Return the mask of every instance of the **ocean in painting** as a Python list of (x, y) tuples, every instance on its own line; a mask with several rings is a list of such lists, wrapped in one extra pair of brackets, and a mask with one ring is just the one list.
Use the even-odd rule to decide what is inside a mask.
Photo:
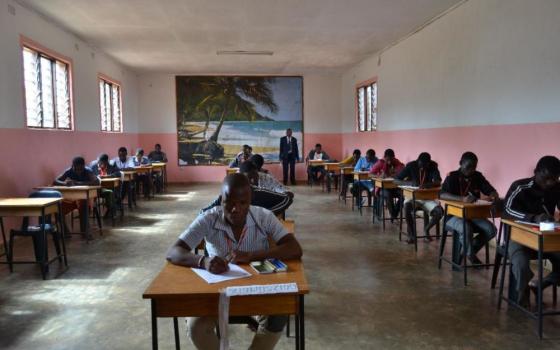
[[(261, 154), (265, 159), (266, 162), (279, 162), (279, 148), (280, 138), (285, 135), (286, 129), (291, 128), (293, 132), (293, 136), (297, 139), (300, 152), (300, 158), (302, 159), (302, 121), (225, 121), (219, 134), (218, 143), (223, 146), (226, 152), (224, 155), (224, 161), (229, 162), (241, 149), (242, 145), (247, 144), (253, 147), (253, 153)], [(193, 137), (186, 137), (187, 135), (179, 130), (179, 141), (199, 141), (208, 140), (220, 122), (210, 122), (208, 129), (205, 134), (200, 133)], [(205, 123), (203, 122), (188, 122), (185, 129), (204, 129)], [(188, 164), (180, 159), (180, 165), (186, 165)]]

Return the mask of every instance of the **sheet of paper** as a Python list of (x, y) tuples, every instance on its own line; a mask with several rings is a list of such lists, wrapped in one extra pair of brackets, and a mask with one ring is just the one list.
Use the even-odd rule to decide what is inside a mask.
[(418, 190), (420, 188), (417, 186), (410, 186), (402, 185), (404, 186), (399, 186), (399, 188), (404, 189)]
[[(518, 223), (532, 226), (536, 227), (540, 227), (540, 224), (538, 223), (524, 221), (520, 220), (516, 220), (515, 222)], [(559, 229), (560, 227), (560, 223), (555, 223), (555, 229)]]
[(485, 200), (479, 199), (473, 204), (480, 205), (488, 205), (492, 204), (492, 202)]
[(275, 294), (298, 293), (298, 288), (296, 283), (284, 283), (282, 284), (256, 285), (240, 286), (231, 287), (227, 287), (225, 292), (227, 296), (252, 295)]
[(229, 271), (222, 274), (213, 274), (208, 271), (203, 269), (193, 268), (192, 269), (196, 274), (207, 282), (207, 283), (212, 284), (235, 279), (244, 278), (252, 275), (237, 265), (230, 263), (229, 266)]

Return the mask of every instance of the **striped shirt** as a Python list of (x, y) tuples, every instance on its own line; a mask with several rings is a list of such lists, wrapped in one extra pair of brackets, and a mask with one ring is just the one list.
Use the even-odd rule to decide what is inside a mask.
[(287, 191), (285, 187), (275, 178), (271, 175), (266, 173), (260, 172), (259, 171), (258, 176), (259, 174), (258, 187), (271, 191), (279, 193), (284, 193)]
[(211, 209), (199, 215), (195, 220), (178, 238), (184, 241), (189, 247), (194, 248), (204, 239), (209, 256), (219, 256), (224, 258), (232, 252), (236, 250), (244, 252), (252, 252), (269, 249), (269, 237), (277, 242), (284, 237), (288, 233), (282, 224), (271, 211), (260, 207), (251, 206), (248, 213), (244, 230), (239, 242), (235, 238), (233, 232), (229, 224), (225, 220), (222, 205)]
[(505, 199), (505, 208), (506, 216), (518, 220), (535, 222), (538, 215), (545, 213), (545, 209), (553, 215), (556, 208), (560, 208), (560, 184), (546, 191), (541, 189), (536, 183), (534, 177), (531, 178), (521, 179), (514, 182), (509, 189)]

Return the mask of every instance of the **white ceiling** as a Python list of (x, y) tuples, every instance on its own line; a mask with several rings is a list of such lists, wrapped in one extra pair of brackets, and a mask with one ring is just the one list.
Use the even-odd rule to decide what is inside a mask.
[[(38, 12), (114, 58), (121, 63), (137, 71), (147, 71), (193, 73), (298, 73), (320, 69), (340, 69), (360, 61), (413, 31), (434, 17), (450, 8), (462, 0), (17, 0), (21, 4)], [(274, 50), (274, 56), (216, 56), (216, 50)]]

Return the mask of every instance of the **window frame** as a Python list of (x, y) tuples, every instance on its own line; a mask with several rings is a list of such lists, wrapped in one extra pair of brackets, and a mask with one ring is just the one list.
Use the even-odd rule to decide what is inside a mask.
[[(20, 35), (20, 49), (22, 69), (21, 68), (22, 78), (23, 108), (25, 127), (32, 130), (40, 130), (61, 131), (70, 132), (75, 131), (75, 124), (73, 80), (73, 63), (72, 59), (46, 47), (25, 36)], [(26, 48), (35, 51), (40, 55), (50, 60), (62, 62), (67, 66), (68, 72), (69, 113), (69, 122), (70, 126), (67, 128), (58, 127), (58, 120), (55, 113), (54, 118), (54, 127), (48, 127), (30, 126), (27, 111), (27, 102), (25, 82), (25, 72), (24, 49)], [(56, 99), (56, 85), (53, 88), (53, 95)], [(52, 107), (56, 110), (56, 102), (54, 102)]]
[[(123, 86), (121, 82), (115, 79), (114, 79), (107, 75), (102, 73), (98, 73), (97, 86), (98, 95), (99, 99), (99, 113), (100, 128), (101, 132), (108, 133), (124, 133), (124, 123), (123, 98)], [(120, 125), (120, 131), (108, 130), (103, 130), (103, 119), (101, 107), (101, 98), (102, 98), (99, 86), (101, 82), (109, 83), (109, 84), (118, 86), (119, 90), (119, 100), (120, 118), (121, 116)], [(112, 121), (113, 118), (111, 114), (111, 128), (113, 124)], [(112, 109), (112, 102), (111, 104), (111, 111)]]
[[(377, 120), (378, 112), (378, 76), (369, 79), (356, 84), (354, 92), (355, 96), (355, 118), (356, 132), (373, 132), (378, 130), (378, 124)], [(368, 102), (367, 89), (368, 87), (376, 84), (376, 122), (374, 126), (369, 126), (369, 121), (367, 115), (367, 100)], [(364, 106), (363, 105), (365, 117), (364, 123), (365, 127), (362, 131), (360, 125), (359, 95), (360, 91), (363, 87), (364, 91), (364, 96), (363, 100)]]

